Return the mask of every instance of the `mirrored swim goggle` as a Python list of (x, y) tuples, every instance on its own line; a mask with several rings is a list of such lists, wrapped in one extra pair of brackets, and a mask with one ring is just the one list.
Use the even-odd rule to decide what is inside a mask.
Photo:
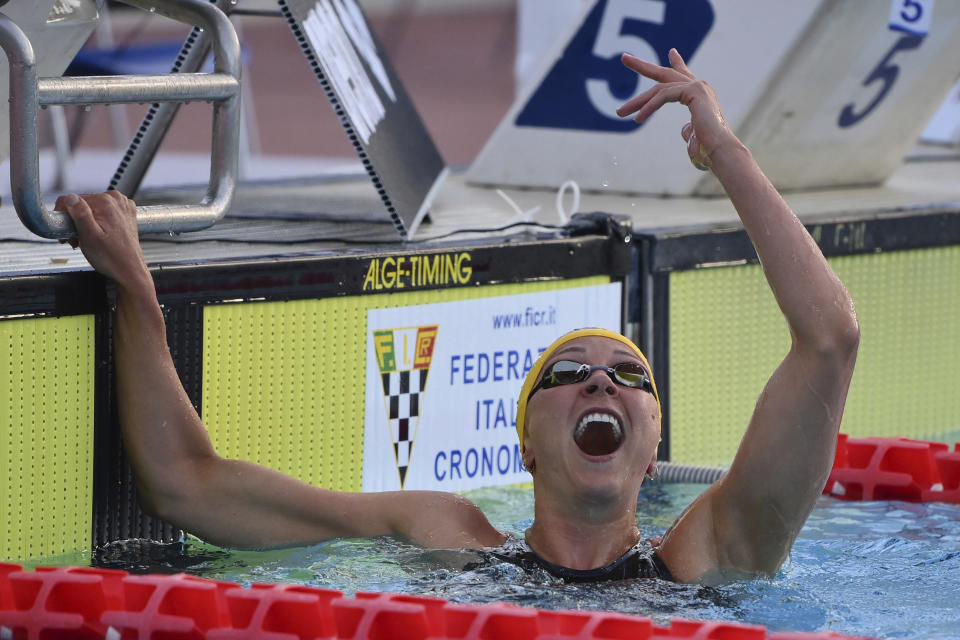
[(591, 365), (569, 360), (559, 360), (549, 366), (540, 380), (533, 388), (528, 396), (528, 401), (538, 389), (547, 389), (558, 386), (578, 383), (586, 380), (596, 370), (604, 371), (616, 384), (630, 388), (641, 389), (653, 395), (654, 391), (650, 376), (641, 364), (637, 362), (624, 362), (611, 367), (603, 365)]

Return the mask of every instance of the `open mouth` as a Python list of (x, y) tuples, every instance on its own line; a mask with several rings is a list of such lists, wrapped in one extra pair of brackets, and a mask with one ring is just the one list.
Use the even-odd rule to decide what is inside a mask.
[(610, 414), (597, 412), (588, 414), (582, 418), (576, 428), (574, 435), (575, 442), (584, 453), (591, 456), (602, 456), (614, 453), (622, 445), (624, 438), (624, 433), (618, 419)]

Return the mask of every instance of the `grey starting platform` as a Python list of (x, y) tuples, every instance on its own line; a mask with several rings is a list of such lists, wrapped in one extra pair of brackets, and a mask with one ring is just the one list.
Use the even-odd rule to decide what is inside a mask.
[[(384, 218), (379, 196), (363, 174), (346, 171), (331, 175), (241, 182), (225, 220), (212, 228), (185, 234), (144, 236), (142, 245), (149, 264), (158, 265), (362, 252), (389, 252), (467, 243), (483, 244), (518, 237), (564, 236), (563, 222), (557, 212), (557, 192), (540, 189), (506, 188), (506, 194), (523, 212), (540, 208), (529, 217), (530, 226), (516, 225), (522, 220), (494, 188), (469, 185), (460, 173), (452, 174), (438, 194), (425, 225), (413, 240), (401, 242), (389, 220)], [(786, 200), (804, 224), (890, 220), (906, 218), (922, 223), (925, 215), (956, 212), (960, 207), (960, 151), (948, 147), (922, 146), (881, 186), (784, 193)], [(581, 193), (579, 211), (628, 216), (634, 235), (662, 239), (734, 231), (742, 228), (735, 212), (726, 197), (658, 197), (589, 191)], [(0, 275), (59, 273), (90, 269), (80, 252), (30, 233), (19, 221), (8, 200), (0, 206)], [(203, 185), (147, 188), (138, 199), (139, 203), (190, 201), (202, 193)], [(865, 243), (840, 231), (832, 238), (817, 238), (820, 242), (853, 251), (866, 248)], [(883, 248), (889, 249), (926, 246), (931, 242), (918, 226), (918, 236), (893, 238)], [(689, 257), (685, 268), (712, 262)], [(721, 251), (717, 261), (747, 261), (744, 255), (723, 260)], [(562, 206), (569, 207), (572, 199), (568, 192)], [(671, 264), (671, 257), (662, 257), (663, 264)]]
[[(523, 212), (538, 208), (529, 221), (543, 225), (513, 226), (521, 219), (495, 189), (469, 185), (461, 174), (453, 173), (438, 194), (424, 227), (412, 241), (401, 241), (383, 212), (379, 196), (361, 173), (343, 172), (324, 176), (241, 182), (224, 221), (212, 228), (187, 234), (144, 236), (143, 245), (148, 262), (156, 265), (306, 255), (331, 255), (361, 251), (386, 252), (469, 242), (484, 244), (522, 235), (563, 237), (562, 221), (556, 211), (556, 192), (540, 189), (506, 188), (506, 193)], [(882, 186), (784, 193), (785, 199), (804, 224), (870, 221), (956, 212), (960, 205), (960, 151), (948, 147), (920, 146)], [(583, 191), (578, 210), (628, 216), (634, 235), (664, 239), (737, 230), (741, 228), (736, 212), (725, 197), (662, 197)], [(23, 227), (8, 200), (0, 206), (0, 276), (55, 273), (90, 269), (80, 252), (35, 235)], [(138, 203), (190, 201), (202, 193), (203, 185), (146, 188)], [(886, 249), (928, 245), (921, 228), (918, 238), (897, 237)], [(857, 250), (858, 239), (841, 234), (820, 241)], [(563, 205), (569, 208), (572, 197), (567, 193)], [(78, 190), (94, 190), (90, 183)], [(48, 194), (51, 203), (57, 194)], [(687, 267), (697, 265), (695, 258)]]

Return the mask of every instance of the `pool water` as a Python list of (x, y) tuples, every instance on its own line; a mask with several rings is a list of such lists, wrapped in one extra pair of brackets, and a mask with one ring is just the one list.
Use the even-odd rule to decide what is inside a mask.
[[(358, 590), (412, 593), (467, 603), (507, 602), (542, 608), (612, 610), (651, 617), (660, 625), (674, 618), (721, 620), (764, 625), (771, 631), (825, 631), (884, 638), (939, 638), (960, 640), (960, 505), (889, 502), (844, 502), (824, 497), (819, 501), (783, 569), (773, 578), (741, 581), (715, 588), (650, 581), (625, 581), (569, 586), (547, 576), (531, 577), (514, 565), (504, 564), (466, 572), (458, 569), (472, 557), (467, 551), (427, 551), (388, 539), (338, 540), (306, 547), (256, 552), (227, 551), (190, 539), (176, 544), (116, 543), (89, 555), (46, 559), (35, 564), (91, 564), (137, 572), (186, 572), (207, 578), (240, 582), (290, 582), (341, 590), (350, 596)], [(655, 484), (642, 490), (639, 526), (647, 536), (659, 536), (690, 501), (704, 489), (705, 485)], [(466, 492), (500, 528), (521, 536), (532, 513), (532, 492), (529, 488), (511, 487)]]

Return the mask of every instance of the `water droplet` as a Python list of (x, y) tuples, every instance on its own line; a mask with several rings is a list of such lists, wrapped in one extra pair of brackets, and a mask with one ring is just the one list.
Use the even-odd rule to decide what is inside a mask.
[(613, 156), (611, 162), (612, 162), (612, 166), (619, 166), (619, 162), (617, 157), (615, 156)]
[(91, 105), (83, 105), (82, 107), (83, 111), (88, 112), (90, 112), (92, 109)]
[(607, 188), (609, 185), (609, 180), (605, 178), (603, 180), (602, 178), (601, 187), (603, 188)]
[(150, 13), (154, 13), (156, 12), (156, 8), (152, 6), (148, 8)]

